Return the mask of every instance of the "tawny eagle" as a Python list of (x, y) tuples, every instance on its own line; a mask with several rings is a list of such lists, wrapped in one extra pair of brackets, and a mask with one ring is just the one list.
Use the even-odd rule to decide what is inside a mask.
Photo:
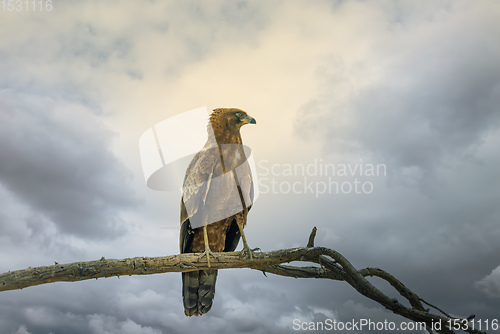
[[(252, 252), (249, 248), (243, 231), (253, 199), (253, 183), (250, 168), (248, 164), (240, 132), (241, 127), (246, 124), (256, 124), (255, 119), (249, 116), (245, 111), (234, 108), (220, 108), (214, 110), (209, 118), (208, 129), (208, 139), (202, 150), (195, 155), (187, 168), (184, 180), (181, 202), (181, 214), (180, 249), (181, 253), (190, 253), (205, 252), (202, 256), (206, 256), (210, 268), (210, 257), (214, 257), (213, 252), (227, 252), (234, 251), (241, 236), (244, 244), (242, 254), (247, 253), (252, 260)], [(211, 308), (214, 296), (217, 270), (209, 269), (182, 273), (183, 293), (183, 300), (186, 316), (201, 315), (208, 312)]]

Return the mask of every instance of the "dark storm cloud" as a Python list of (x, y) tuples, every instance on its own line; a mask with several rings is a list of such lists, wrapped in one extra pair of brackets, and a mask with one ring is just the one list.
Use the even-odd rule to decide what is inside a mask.
[[(331, 230), (333, 238), (318, 235), (318, 242), (331, 243), (358, 267), (375, 266), (388, 270), (425, 299), (461, 316), (468, 316), (467, 312), (480, 313), (482, 317), (492, 319), (498, 316), (498, 255), (500, 251), (497, 240), (500, 236), (498, 201), (500, 197), (498, 173), (500, 162), (494, 148), (498, 146), (500, 138), (500, 68), (497, 63), (500, 56), (500, 31), (496, 17), (499, 7), (489, 2), (479, 2), (477, 7), (434, 9), (432, 15), (409, 15), (402, 24), (388, 24), (384, 34), (373, 36), (373, 42), (366, 52), (371, 56), (354, 63), (340, 57), (331, 57), (331, 74), (321, 73), (322, 90), (315, 99), (303, 106), (296, 123), (297, 133), (307, 139), (316, 138), (321, 144), (325, 159), (336, 160), (351, 156), (373, 160), (388, 165), (388, 176), (372, 195), (338, 198), (319, 198), (314, 205), (331, 208), (335, 218), (318, 219), (319, 230)], [(356, 318), (371, 314), (375, 320), (381, 316), (363, 307), (350, 308), (343, 305), (339, 317)], [(357, 297), (319, 290), (313, 293), (319, 304), (325, 304), (321, 299)], [(379, 283), (384, 291), (393, 292)]]
[[(178, 251), (176, 232), (157, 229), (161, 225), (177, 226), (178, 197), (163, 199), (154, 212), (133, 211), (132, 216), (141, 222), (140, 231), (127, 230), (119, 215), (135, 201), (127, 184), (128, 173), (110, 150), (110, 135), (98, 120), (100, 106), (114, 99), (129, 101), (113, 84), (134, 77), (139, 90), (157, 86), (162, 95), (171, 97), (164, 87), (175, 84), (184, 71), (194, 65), (203, 68), (214, 51), (248, 47), (249, 54), (262, 52), (262, 58), (241, 68), (263, 65), (267, 57), (279, 56), (284, 64), (301, 62), (303, 51), (315, 54), (306, 70), (317, 71), (322, 89), (314, 92), (297, 121), (303, 134), (319, 138), (325, 156), (317, 157), (333, 163), (351, 161), (353, 156), (388, 164), (388, 176), (376, 180), (373, 195), (332, 195), (262, 194), (251, 211), (246, 232), (250, 246), (270, 250), (305, 245), (313, 224), (319, 229), (315, 244), (335, 249), (345, 255), (355, 267), (378, 266), (393, 274), (423, 298), (451, 312), (464, 316), (473, 311), (484, 319), (498, 317), (498, 219), (500, 134), (495, 130), (499, 120), (494, 108), (498, 103), (498, 28), (494, 6), (488, 9), (485, 2), (458, 2), (457, 9), (448, 2), (338, 2), (331, 14), (328, 1), (305, 4), (284, 1), (282, 7), (254, 2), (211, 2), (208, 6), (198, 1), (111, 4), (91, 2), (58, 6), (59, 13), (17, 22), (2, 21), (2, 86), (0, 96), (0, 240), (4, 249), (0, 260), (5, 271), (35, 263), (52, 264), (62, 252), (43, 253), (44, 248), (62, 237), (76, 236), (86, 256), (158, 255)], [(57, 283), (1, 293), (0, 329), (8, 333), (24, 334), (71, 333), (292, 333), (293, 320), (320, 321), (329, 318), (341, 320), (404, 320), (363, 297), (345, 282), (264, 276), (259, 271), (220, 270), (213, 309), (203, 317), (185, 318), (182, 307), (180, 274), (102, 279), (75, 283)], [(311, 163), (291, 149), (293, 142), (307, 136), (262, 144), (280, 151), (282, 162)], [(295, 42), (289, 53), (273, 55), (262, 48), (269, 31), (278, 49)], [(291, 90), (282, 96), (273, 89), (267, 100), (262, 98), (263, 110), (270, 102), (290, 100)], [(307, 41), (300, 35), (290, 41), (290, 27), (312, 32)], [(292, 117), (291, 109), (268, 111), (280, 119)], [(397, 296), (392, 288), (372, 279), (389, 296)], [(335, 43), (330, 33), (338, 32), (341, 43)], [(355, 43), (365, 40), (370, 47), (365, 50)], [(113, 240), (98, 239), (117, 236), (122, 232), (130, 233)], [(295, 19), (303, 16), (311, 18), (309, 23)], [(245, 94), (252, 96), (265, 85)], [(289, 76), (277, 68), (279, 77)], [(116, 108), (117, 114), (130, 112)], [(183, 94), (190, 96), (192, 86)], [(307, 82), (313, 88), (319, 82)]]
[[(330, 153), (339, 148), (352, 152), (371, 152), (395, 169), (415, 168), (418, 173), (428, 174), (438, 165), (450, 158), (481, 143), (486, 134), (500, 124), (500, 114), (497, 109), (500, 102), (500, 68), (497, 63), (500, 56), (500, 46), (493, 41), (500, 39), (500, 30), (495, 23), (495, 16), (487, 12), (488, 8), (493, 12), (499, 10), (490, 3), (484, 3), (468, 13), (465, 8), (445, 10), (440, 16), (441, 11), (436, 8), (427, 16), (417, 13), (414, 19), (405, 24), (389, 24), (383, 34), (373, 36), (374, 43), (368, 50), (370, 56), (353, 65), (346, 65), (346, 59), (332, 57), (333, 76), (324, 75), (323, 93), (302, 108), (302, 112), (297, 121), (297, 128), (302, 133), (320, 132), (328, 145), (324, 149)], [(347, 98), (338, 92), (349, 91)], [(354, 81), (352, 77), (367, 78)]]
[(0, 183), (9, 191), (11, 196), (41, 217), (54, 223), (59, 232), (90, 238), (111, 238), (124, 232), (126, 226), (120, 217), (120, 211), (135, 203), (133, 191), (127, 186), (127, 179), (131, 176), (127, 170), (109, 150), (110, 136), (102, 124), (95, 119), (88, 110), (77, 105), (62, 103), (31, 95), (14, 93), (8, 90), (2, 90), (0, 101), (0, 142)]
[[(141, 291), (141, 287), (137, 291), (137, 286), (133, 280), (124, 280), (117, 282), (117, 277), (113, 280), (103, 280), (82, 282), (80, 288), (76, 289), (68, 284), (61, 284), (47, 285), (39, 289), (24, 294), (19, 291), (5, 292), (4, 299), (11, 302), (10, 307), (5, 304), (0, 305), (3, 316), (1, 326), (2, 332), (13, 333), (21, 327), (31, 334), (54, 333), (73, 333), (77, 334), (92, 333), (99, 334), (104, 333), (157, 334), (164, 333), (158, 327), (159, 323), (150, 319), (159, 317), (155, 310), (167, 315), (168, 298), (167, 294), (159, 294), (148, 289)], [(168, 282), (168, 279), (163, 279), (161, 283)], [(114, 289), (118, 282), (119, 290)], [(153, 278), (153, 285), (157, 286)], [(130, 312), (135, 315), (129, 317)], [(102, 300), (96, 296), (104, 297)], [(12, 307), (14, 301), (16, 307)], [(162, 303), (158, 302), (159, 298)], [(160, 282), (157, 278), (156, 282)]]
[(496, 298), (500, 297), (500, 266), (495, 268), (491, 273), (476, 283), (475, 286), (480, 290), (487, 295), (492, 298)]

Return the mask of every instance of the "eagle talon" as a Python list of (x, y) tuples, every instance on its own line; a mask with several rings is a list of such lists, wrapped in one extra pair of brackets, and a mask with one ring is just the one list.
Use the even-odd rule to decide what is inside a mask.
[(248, 259), (249, 257), (251, 266), (253, 265), (253, 252), (257, 251), (255, 250), (260, 250), (260, 248), (258, 248), (250, 249), (247, 245), (245, 248), (245, 245), (239, 255), (239, 258), (241, 258), (246, 254), (248, 254)]
[(215, 255), (209, 248), (206, 248), (206, 249), (198, 259), (199, 262), (203, 257), (205, 257), (206, 255), (207, 259), (208, 267), (211, 268), (210, 261), (210, 256), (214, 258), (219, 262), (220, 262), (220, 259), (216, 256)]

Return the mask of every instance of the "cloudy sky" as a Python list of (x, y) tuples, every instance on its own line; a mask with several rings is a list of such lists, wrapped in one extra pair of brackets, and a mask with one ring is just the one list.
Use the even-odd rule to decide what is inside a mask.
[[(249, 245), (266, 251), (305, 245), (312, 226), (318, 226), (317, 244), (338, 250), (358, 268), (379, 266), (397, 277), (421, 297), (457, 316), (476, 314), (478, 320), (500, 319), (500, 154), (500, 23), (500, 3), (496, 1), (86, 1), (54, 1), (51, 11), (30, 8), (17, 12), (0, 9), (0, 272), (37, 266), (109, 258), (178, 254), (179, 192), (151, 190), (145, 183), (139, 152), (139, 138), (146, 130), (165, 119), (202, 106), (244, 108), (258, 123), (242, 128), (243, 141), (251, 147), (259, 175), (260, 195), (251, 212), (246, 230)], [(72, 283), (57, 283), (0, 293), (0, 327), (3, 333), (30, 334), (91, 333), (291, 333), (294, 321), (402, 320), (359, 294), (344, 282), (282, 278), (246, 269), (220, 271), (213, 310), (199, 318), (186, 318), (183, 313), (180, 274), (114, 278)], [(386, 294), (397, 296), (385, 283), (373, 280)], [(370, 165), (382, 168), (371, 174)]]

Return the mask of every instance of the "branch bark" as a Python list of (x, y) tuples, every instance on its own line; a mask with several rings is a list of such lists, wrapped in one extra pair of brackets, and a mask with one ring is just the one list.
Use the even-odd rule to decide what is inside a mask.
[[(467, 319), (455, 318), (423, 300), (392, 275), (378, 268), (365, 268), (357, 271), (343, 255), (333, 250), (323, 247), (314, 247), (314, 239), (317, 227), (313, 228), (306, 247), (279, 250), (267, 252), (254, 252), (253, 257), (253, 264), (247, 258), (240, 258), (240, 252), (214, 253), (220, 261), (211, 261), (211, 269), (248, 268), (287, 277), (328, 279), (346, 282), (363, 295), (373, 300), (393, 312), (413, 321), (425, 323), (427, 331), (431, 333), (456, 333), (448, 325), (460, 324), (464, 332), (477, 334), (486, 333), (474, 329), (464, 328), (463, 324), (469, 323), (475, 317), (470, 315)], [(140, 257), (121, 259), (105, 259), (104, 257), (99, 260), (66, 264), (57, 264), (8, 272), (0, 275), (0, 291), (14, 290), (37, 285), (61, 281), (71, 282), (92, 279), (130, 275), (146, 275), (173, 272), (184, 272), (208, 269), (206, 259), (200, 259), (202, 253), (188, 253), (161, 257)], [(377, 277), (388, 282), (402, 297), (408, 301), (411, 307), (402, 304), (396, 299), (391, 299), (369, 282), (365, 277)], [(283, 264), (290, 262), (307, 262), (317, 264), (316, 266), (293, 266)], [(422, 303), (432, 307), (441, 314), (435, 314), (425, 308)], [(438, 323), (442, 325), (439, 331), (433, 325)]]

